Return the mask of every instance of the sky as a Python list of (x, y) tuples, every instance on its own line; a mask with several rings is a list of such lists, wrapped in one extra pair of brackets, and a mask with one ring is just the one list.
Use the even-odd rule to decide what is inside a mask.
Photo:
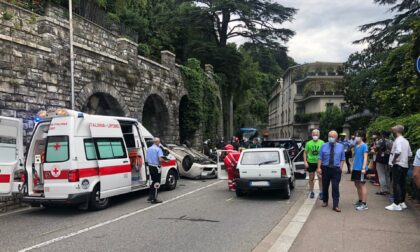
[(296, 34), (286, 45), (289, 51), (289, 55), (299, 64), (317, 61), (338, 62), (345, 62), (350, 54), (363, 48), (363, 45), (353, 45), (353, 41), (364, 37), (364, 34), (358, 31), (358, 26), (368, 23), (388, 18), (393, 15), (388, 11), (390, 6), (380, 6), (373, 3), (373, 0), (275, 0), (279, 3), (287, 7), (292, 7), (298, 9), (298, 13), (295, 15), (293, 23), (285, 23), (284, 26), (295, 31)]

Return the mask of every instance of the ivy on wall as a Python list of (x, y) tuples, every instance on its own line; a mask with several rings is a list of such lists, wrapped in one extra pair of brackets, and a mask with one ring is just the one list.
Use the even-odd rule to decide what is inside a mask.
[(201, 67), (199, 60), (193, 58), (188, 60), (187, 62), (181, 69), (184, 78), (184, 82), (188, 92), (188, 102), (182, 112), (182, 118), (180, 118), (180, 126), (181, 134), (185, 138), (180, 140), (191, 140), (202, 126), (203, 137), (206, 138), (215, 139), (217, 134), (218, 120), (220, 115), (219, 102), (217, 95), (217, 89), (214, 85)]

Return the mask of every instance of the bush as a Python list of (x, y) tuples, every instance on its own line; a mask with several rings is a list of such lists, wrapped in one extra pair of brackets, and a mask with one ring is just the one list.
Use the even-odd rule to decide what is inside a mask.
[(2, 16), (4, 20), (11, 20), (13, 17), (14, 16), (13, 13), (11, 13), (6, 10), (7, 11), (3, 12)]
[(369, 127), (367, 131), (370, 136), (374, 132), (390, 131), (391, 127), (401, 123), (405, 128), (405, 136), (409, 141), (413, 152), (419, 148), (420, 148), (420, 113), (411, 115), (393, 118), (389, 117), (382, 116), (377, 118)]
[(138, 54), (146, 57), (150, 57), (151, 53), (151, 49), (149, 45), (143, 43), (139, 43), (138, 46)]

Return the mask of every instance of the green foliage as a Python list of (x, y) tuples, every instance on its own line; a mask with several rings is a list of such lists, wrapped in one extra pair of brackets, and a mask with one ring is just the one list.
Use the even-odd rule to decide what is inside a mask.
[(188, 104), (183, 109), (182, 121), (180, 125), (183, 137), (187, 138), (187, 140), (190, 140), (200, 128), (201, 128), (205, 138), (216, 139), (217, 130), (219, 121), (218, 119), (220, 115), (220, 102), (217, 93), (217, 88), (208, 77), (200, 66), (200, 61), (193, 58), (188, 60), (186, 64), (181, 68), (184, 78), (186, 87), (188, 91)]
[(405, 137), (408, 139), (413, 150), (420, 148), (420, 113), (411, 115), (398, 117), (390, 117), (382, 116), (377, 118), (369, 127), (367, 131), (369, 136), (374, 132), (390, 131), (391, 127), (396, 126), (394, 125), (400, 124), (405, 127)]
[(321, 138), (326, 139), (329, 131), (334, 130), (338, 132), (339, 134), (342, 130), (342, 125), (344, 124), (345, 120), (345, 116), (343, 112), (337, 107), (333, 106), (328, 108), (325, 112), (321, 113), (320, 120), (320, 124)]
[(319, 121), (321, 116), (321, 113), (309, 113), (305, 114), (296, 114), (294, 117), (294, 121), (298, 123), (307, 123), (313, 121)]
[(14, 14), (6, 10), (6, 11), (3, 12), (2, 16), (4, 20), (11, 20), (14, 16)]
[(139, 43), (138, 46), (138, 54), (139, 54), (146, 57), (150, 57), (151, 55), (151, 49), (149, 45), (143, 43)]

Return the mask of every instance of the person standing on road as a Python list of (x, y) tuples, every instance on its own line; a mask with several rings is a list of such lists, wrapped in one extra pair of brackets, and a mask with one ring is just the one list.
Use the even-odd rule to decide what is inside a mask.
[(344, 146), (345, 156), (345, 160), (347, 168), (347, 174), (350, 174), (351, 172), (350, 158), (352, 158), (352, 152), (351, 147), (352, 149), (352, 142), (346, 138), (346, 133), (341, 133), (340, 135), (340, 139), (339, 143), (343, 145)]
[(337, 212), (341, 212), (341, 210), (338, 205), (339, 205), (339, 196), (340, 198), (339, 186), (340, 180), (341, 182), (342, 169), (345, 159), (344, 146), (337, 142), (338, 133), (335, 131), (330, 131), (328, 135), (328, 143), (323, 144), (320, 151), (318, 161), (318, 167), (317, 171), (320, 176), (322, 173), (323, 187), (323, 207), (328, 207), (329, 193), (328, 194), (330, 182), (332, 185), (333, 210)]
[(404, 131), (404, 126), (400, 125), (397, 125), (392, 128), (393, 133), (396, 138), (392, 146), (390, 158), (389, 165), (392, 165), (392, 176), (393, 184), (394, 202), (390, 205), (384, 208), (391, 211), (400, 211), (408, 207), (405, 203), (406, 189), (406, 178), (409, 166), (408, 164), (408, 160), (412, 155), (411, 149), (408, 141), (402, 135)]
[(225, 146), (225, 150), (228, 151), (224, 159), (224, 164), (226, 168), (228, 175), (228, 186), (229, 190), (236, 190), (235, 177), (235, 170), (240, 156), (240, 152), (235, 150), (233, 146), (229, 144)]
[(379, 195), (386, 195), (390, 193), (390, 166), (388, 165), (392, 146), (392, 142), (389, 138), (389, 132), (383, 132), (381, 138), (377, 142), (375, 147), (376, 157), (376, 167), (379, 179), (380, 191), (375, 194)]
[(366, 135), (362, 132), (359, 131), (356, 135), (356, 145), (354, 148), (354, 152), (355, 152), (353, 165), (352, 170), (351, 180), (354, 181), (357, 191), (359, 200), (355, 204), (355, 209), (361, 211), (368, 210), (367, 201), (367, 192), (366, 179), (366, 175), (368, 168), (368, 154), (369, 150), (367, 144), (363, 143), (366, 139)]
[(419, 148), (416, 153), (415, 159), (413, 165), (414, 166), (413, 175), (414, 182), (416, 185), (417, 189), (420, 189), (420, 148)]
[(149, 174), (152, 181), (151, 185), (150, 185), (148, 201), (154, 204), (158, 203), (162, 203), (163, 202), (159, 200), (158, 201), (157, 196), (159, 185), (161, 181), (161, 163), (165, 163), (164, 155), (162, 150), (160, 147), (160, 139), (156, 137), (155, 139), (154, 137), (154, 143), (151, 147), (147, 149), (146, 158), (149, 170)]
[[(315, 173), (317, 169), (318, 159), (319, 153), (321, 146), (325, 143), (320, 138), (319, 140), (320, 132), (317, 128), (312, 131), (312, 139), (305, 144), (304, 155), (303, 154), (305, 168), (309, 174), (309, 182), (308, 180), (310, 194), (310, 198), (315, 198), (314, 187), (314, 183)], [(322, 201), (322, 176), (319, 174), (317, 174), (318, 178), (319, 188), (320, 191), (319, 196)]]

